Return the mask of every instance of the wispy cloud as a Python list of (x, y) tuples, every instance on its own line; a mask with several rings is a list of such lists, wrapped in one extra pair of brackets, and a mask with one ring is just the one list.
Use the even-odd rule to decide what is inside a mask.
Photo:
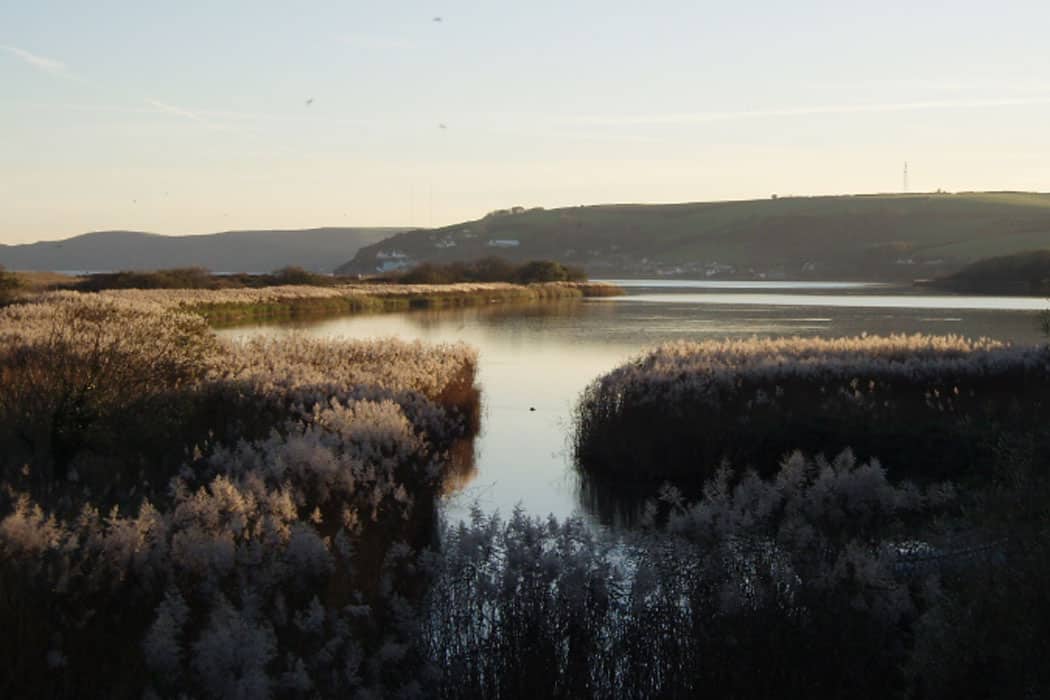
[(707, 112), (598, 116), (585, 116), (572, 119), (573, 123), (610, 126), (680, 125), (751, 119), (766, 119), (770, 118), (883, 113), (936, 110), (958, 110), (1003, 107), (1050, 105), (1050, 96), (960, 100), (938, 100), (873, 104), (820, 105), (784, 108)]
[(229, 113), (217, 112), (187, 108), (155, 99), (148, 99), (144, 102), (152, 108), (151, 112), (171, 115), (199, 125), (204, 128), (212, 130), (243, 134), (248, 132), (242, 124), (234, 125), (227, 122), (229, 118), (240, 118), (246, 116), (234, 117)]
[(145, 101), (158, 111), (177, 116), (203, 124), (209, 124), (198, 112), (173, 105), (153, 99), (149, 99)]
[(70, 78), (75, 77), (63, 61), (39, 55), (18, 47), (10, 46), (4, 46), (3, 49), (24, 63), (49, 74), (61, 77)]
[(352, 34), (341, 37), (343, 43), (360, 48), (375, 50), (386, 50), (390, 51), (401, 50), (412, 50), (420, 47), (419, 42), (403, 37), (375, 35)]

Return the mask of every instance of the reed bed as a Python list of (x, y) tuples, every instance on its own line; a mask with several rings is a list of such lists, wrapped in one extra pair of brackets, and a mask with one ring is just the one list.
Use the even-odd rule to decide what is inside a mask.
[(476, 352), (463, 345), (430, 346), (391, 339), (379, 341), (315, 341), (293, 335), (278, 340), (241, 343), (218, 340), (201, 317), (131, 297), (67, 293), (42, 297), (36, 302), (11, 306), (0, 311), (0, 433), (7, 448), (3, 460), (6, 474), (31, 465), (24, 483), (38, 495), (66, 484), (70, 472), (94, 487), (117, 494), (134, 487), (141, 498), (144, 481), (160, 489), (187, 450), (210, 443), (265, 436), (289, 417), (306, 416), (333, 401), (394, 401), (431, 443), (442, 446), (477, 429), (479, 397), (474, 382)]
[[(304, 316), (320, 314), (407, 310), (417, 308), (437, 308), (497, 303), (612, 296), (622, 294), (622, 290), (612, 285), (594, 282), (550, 282), (523, 285), (506, 283), (466, 283), (427, 285), (411, 284), (346, 284), (326, 286), (304, 285), (289, 285), (254, 288), (202, 289), (110, 289), (92, 293), (107, 298), (127, 302), (157, 305), (175, 311), (186, 311), (198, 314), (213, 322), (230, 323), (247, 320)], [(46, 299), (76, 296), (77, 292), (59, 291), (44, 294)]]
[(595, 380), (585, 391), (577, 407), (574, 441), (577, 465), (590, 474), (623, 481), (674, 480), (698, 485), (713, 474), (722, 460), (767, 470), (792, 449), (833, 454), (848, 446), (864, 457), (881, 457), (903, 475), (928, 478), (961, 477), (978, 473), (1003, 434), (1030, 431), (1046, 422), (1050, 384), (1050, 347), (1016, 347), (987, 339), (973, 340), (955, 336), (894, 336), (883, 337), (755, 339), (664, 345)]
[(400, 616), (404, 598), (417, 597), (420, 578), (402, 565), (407, 554), (430, 543), (438, 498), (456, 439), (469, 438), (477, 424), (476, 353), (462, 345), (432, 346), (396, 341), (322, 343), (298, 337), (241, 344), (218, 341), (201, 317), (133, 296), (58, 294), (0, 310), (0, 476), (0, 626), (0, 695), (7, 697), (139, 697), (143, 695), (216, 697), (331, 696), (367, 693), (382, 696), (419, 687), (419, 675), (402, 671), (421, 666)]
[[(475, 514), (472, 522), (438, 532), (433, 504), (476, 421), (475, 354), (470, 348), (384, 341), (324, 342), (300, 338), (220, 343), (199, 316), (135, 298), (61, 294), (0, 311), (0, 477), (0, 696), (71, 698), (559, 697), (618, 698), (788, 695), (958, 697), (965, 690), (1031, 697), (1047, 686), (1045, 669), (1046, 483), (1044, 463), (1030, 454), (997, 496), (1002, 522), (986, 521), (976, 535), (957, 535), (958, 497), (954, 486), (894, 481), (880, 464), (845, 451), (832, 460), (796, 454), (775, 464), (769, 479), (752, 470), (718, 469), (694, 501), (669, 485), (646, 507), (643, 529), (614, 542), (578, 521)], [(955, 340), (932, 343), (928, 360), (970, 366), (975, 355), (1017, 352), (1004, 346)], [(879, 360), (894, 365), (918, 340), (880, 341)], [(740, 349), (726, 346), (723, 358), (736, 358)], [(821, 358), (818, 347), (796, 356)], [(1042, 371), (1037, 353), (1026, 366)], [(767, 344), (766, 358), (784, 354)]]

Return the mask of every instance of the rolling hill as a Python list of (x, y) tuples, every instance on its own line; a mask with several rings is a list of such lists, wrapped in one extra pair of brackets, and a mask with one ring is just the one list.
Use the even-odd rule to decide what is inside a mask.
[(481, 219), (436, 229), (406, 231), (360, 249), (354, 258), (336, 270), (345, 273), (369, 273), (424, 262), (447, 262), (496, 255), (517, 262), (533, 259), (551, 259), (583, 267), (593, 276), (677, 275), (694, 277), (779, 278), (819, 277), (823, 278), (907, 280), (945, 275), (983, 257), (1050, 247), (1050, 194), (991, 192), (981, 193), (772, 198), (763, 200), (662, 205), (602, 205), (546, 210), (517, 208), (492, 213)]
[(62, 240), (20, 245), (0, 245), (0, 265), (16, 270), (106, 271), (127, 270), (150, 270), (179, 267), (202, 267), (218, 272), (268, 272), (281, 267), (293, 265), (319, 272), (331, 272), (338, 263), (353, 255), (359, 248), (379, 241), (403, 230), (398, 228), (319, 228), (302, 230), (237, 231), (202, 235), (172, 236), (126, 231), (110, 231), (89, 233)]

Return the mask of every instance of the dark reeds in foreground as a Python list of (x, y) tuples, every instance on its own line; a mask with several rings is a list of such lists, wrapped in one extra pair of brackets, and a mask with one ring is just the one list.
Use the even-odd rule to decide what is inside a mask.
[(930, 529), (916, 526), (951, 503), (954, 492), (944, 485), (923, 490), (909, 484), (890, 485), (881, 467), (858, 463), (848, 451), (829, 463), (796, 455), (785, 461), (774, 480), (724, 470), (708, 483), (702, 500), (686, 504), (674, 490), (665, 491), (661, 508), (671, 511), (665, 520), (614, 544), (602, 538), (580, 521), (534, 520), (516, 512), (507, 522), (477, 512), (472, 523), (447, 532), (443, 554), (433, 560), (435, 581), (430, 590), (422, 631), (428, 655), (447, 671), (440, 698), (840, 697), (885, 698), (915, 687), (909, 671), (915, 627), (938, 602), (937, 567), (915, 563), (930, 553), (911, 539)]
[(1005, 435), (1024, 435), (1044, 425), (1050, 413), (1050, 347), (1013, 347), (989, 340), (974, 341), (952, 336), (894, 336), (829, 339), (759, 339), (665, 345), (603, 376), (586, 389), (577, 407), (575, 454), (579, 467), (593, 476), (621, 481), (675, 481), (700, 485), (724, 459), (766, 471), (794, 448), (831, 455), (849, 446), (862, 458), (876, 457), (893, 466), (894, 474), (926, 479), (978, 477)]

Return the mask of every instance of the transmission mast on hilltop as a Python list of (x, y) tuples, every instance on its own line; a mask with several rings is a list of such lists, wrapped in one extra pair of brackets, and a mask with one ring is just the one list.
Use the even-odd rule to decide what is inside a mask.
[(903, 171), (903, 192), (907, 194), (909, 190), (908, 173), (908, 163), (909, 162), (905, 161)]

